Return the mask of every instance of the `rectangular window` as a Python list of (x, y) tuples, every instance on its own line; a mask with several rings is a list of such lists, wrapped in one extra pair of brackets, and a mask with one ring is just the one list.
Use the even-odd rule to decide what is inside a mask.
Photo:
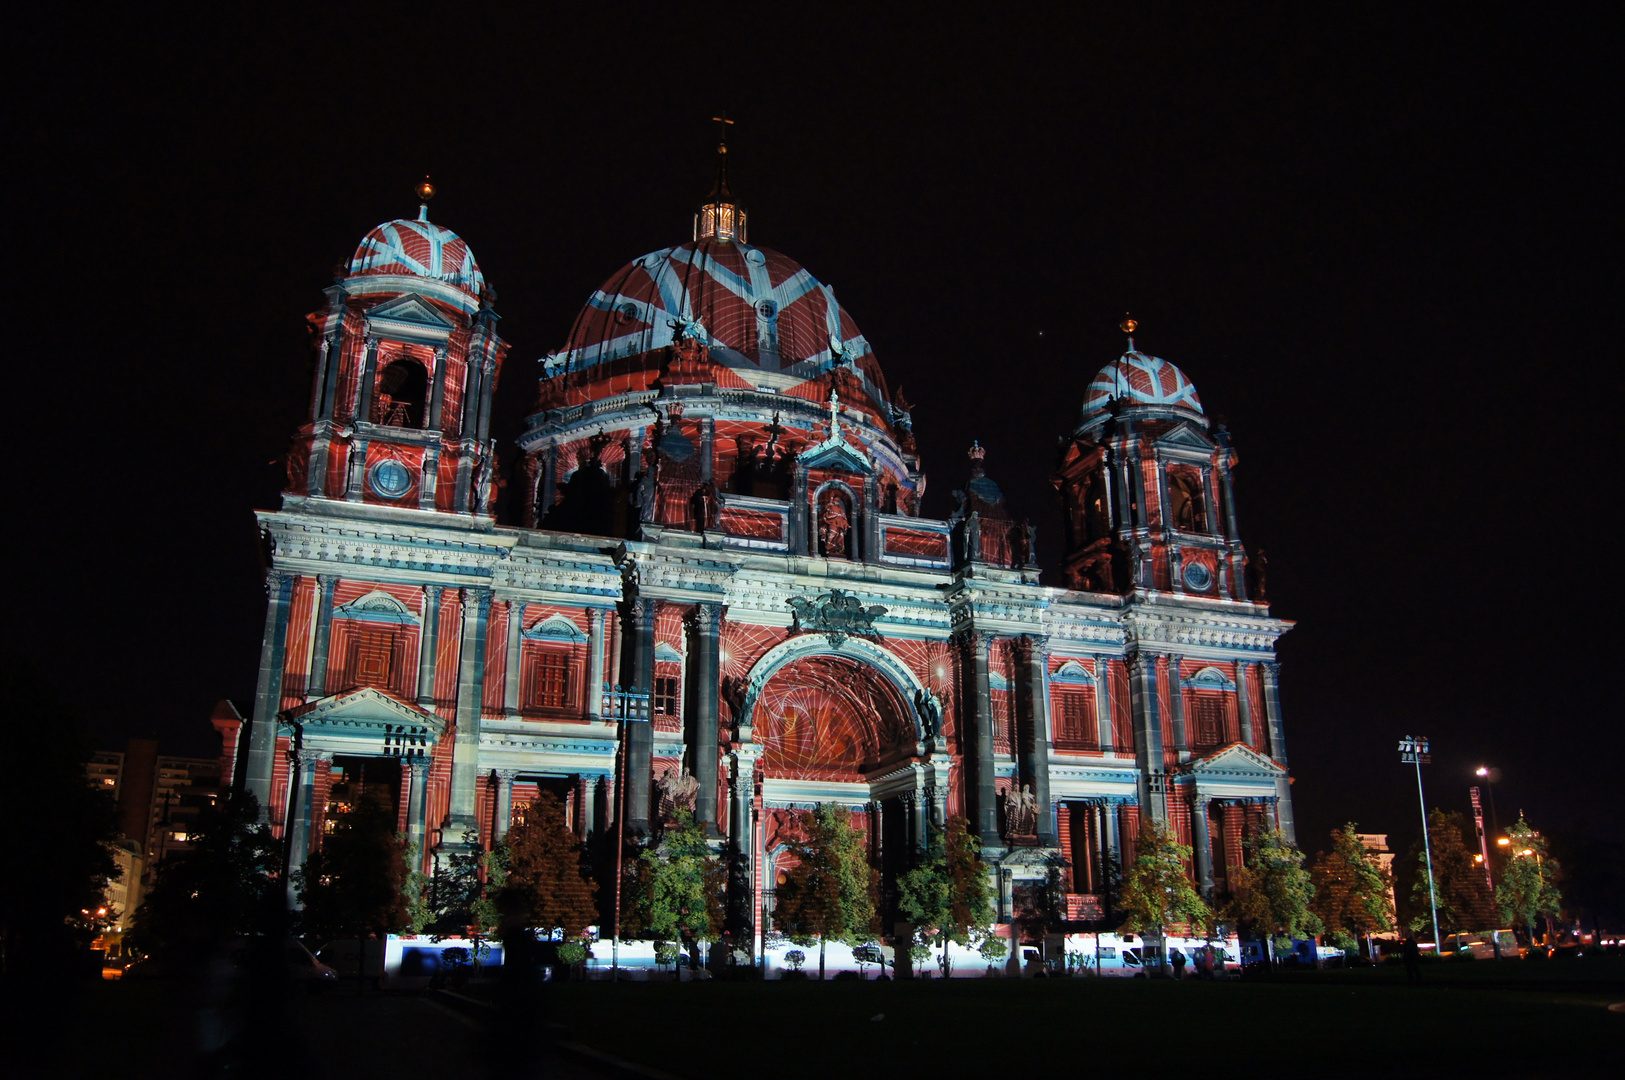
[(656, 676), (653, 703), (654, 713), (658, 715), (678, 716), (679, 680), (677, 676)]
[(1224, 730), (1224, 700), (1220, 694), (1197, 692), (1191, 698), (1191, 716), (1194, 734), (1194, 744), (1199, 747), (1214, 747), (1221, 743)]
[(1057, 743), (1072, 748), (1098, 749), (1098, 730), (1090, 693), (1073, 690), (1056, 692), (1058, 729), (1055, 736)]
[(544, 652), (535, 659), (533, 705), (543, 708), (566, 708), (569, 700), (569, 658), (566, 654), (555, 652)]

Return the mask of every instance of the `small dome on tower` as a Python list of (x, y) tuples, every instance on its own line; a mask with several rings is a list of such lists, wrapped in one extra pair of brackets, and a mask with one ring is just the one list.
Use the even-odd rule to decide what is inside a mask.
[(1114, 400), (1123, 408), (1138, 408), (1196, 419), (1206, 427), (1206, 420), (1195, 386), (1177, 366), (1163, 359), (1132, 349), (1132, 341), (1130, 350), (1101, 369), (1087, 387), (1081, 411), (1079, 427), (1089, 427), (1105, 421)]
[(417, 220), (399, 219), (376, 226), (362, 239), (350, 261), (349, 274), (352, 279), (389, 276), (423, 278), (449, 285), (476, 298), (485, 287), (485, 280), (466, 241), (453, 232), (428, 221), (426, 206)]

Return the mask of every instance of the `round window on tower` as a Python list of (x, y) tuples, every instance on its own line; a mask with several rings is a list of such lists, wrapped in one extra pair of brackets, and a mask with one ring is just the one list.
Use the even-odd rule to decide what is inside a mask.
[(771, 299), (762, 299), (756, 306), (759, 316), (764, 319), (773, 319), (776, 315), (778, 311), (777, 305)]
[(631, 302), (624, 302), (616, 308), (616, 321), (621, 324), (627, 324), (633, 321), (637, 313), (637, 306)]
[(1198, 562), (1190, 562), (1185, 565), (1183, 575), (1185, 585), (1193, 591), (1199, 592), (1206, 591), (1212, 583), (1212, 573), (1204, 563)]
[(401, 463), (392, 459), (388, 459), (378, 463), (370, 470), (369, 483), (375, 493), (386, 498), (398, 498), (406, 494), (411, 487), (412, 479), (410, 471)]

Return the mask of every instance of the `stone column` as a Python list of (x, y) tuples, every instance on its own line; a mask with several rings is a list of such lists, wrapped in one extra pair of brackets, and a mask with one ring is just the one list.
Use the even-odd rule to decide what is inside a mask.
[[(295, 799), (295, 810), (289, 832), (289, 872), (301, 869), (309, 857), (312, 849), (312, 827), (320, 821), (322, 808), (317, 805), (317, 775), (319, 766), (331, 763), (333, 755), (327, 752), (305, 751), (299, 755), (298, 774), (298, 787)], [(292, 885), (290, 880), (290, 899), (292, 896)]]
[[(1272, 660), (1262, 664), (1263, 690), (1271, 757), (1284, 771), (1288, 768), (1279, 698), (1279, 663)], [(1284, 774), (1277, 779), (1277, 814), (1280, 830), (1295, 844), (1295, 821), (1290, 796), (1289, 778)]]
[(1236, 695), (1240, 735), (1241, 740), (1251, 748), (1255, 747), (1250, 700), (1250, 689), (1248, 683), (1248, 662), (1238, 660), (1235, 664), (1235, 672), (1237, 688)]
[[(623, 720), (622, 737), (628, 751), (627, 766), (624, 777), (624, 802), (628, 828), (636, 836), (646, 835), (649, 829), (652, 758), (651, 705), (641, 718)], [(655, 600), (640, 597), (632, 601), (627, 612), (628, 626), (634, 642), (632, 685), (639, 693), (652, 695), (654, 672), (655, 622)]]
[(1102, 809), (1104, 842), (1106, 854), (1117, 866), (1120, 874), (1126, 873), (1126, 868), (1121, 865), (1120, 806), (1114, 802), (1108, 802)]
[(973, 631), (963, 639), (970, 654), (972, 682), (972, 722), (976, 743), (976, 811), (975, 826), (984, 847), (1004, 847), (998, 827), (989, 665), (989, 653), (994, 639), (986, 631)]
[(449, 815), (449, 828), (453, 843), (460, 843), (463, 832), (477, 829), (478, 752), (483, 702), (483, 687), (487, 631), (492, 595), (491, 588), (479, 586), (462, 589), (462, 631)]
[(507, 621), (503, 710), (506, 716), (513, 717), (519, 714), (520, 651), (522, 628), (525, 606), (522, 601), (511, 599), (506, 601)]
[(1223, 496), (1225, 519), (1225, 538), (1233, 543), (1239, 541), (1239, 532), (1237, 526), (1234, 502), (1232, 476), (1230, 471), (1229, 464), (1225, 463), (1220, 469), (1220, 479)]
[(690, 750), (694, 776), (698, 782), (695, 817), (710, 837), (718, 837), (716, 798), (718, 783), (718, 705), (721, 608), (717, 604), (699, 603), (690, 618), (694, 645), (693, 704), (687, 712), (691, 720)]
[(492, 831), (493, 845), (502, 841), (511, 827), (512, 811), (512, 789), (513, 783), (519, 773), (518, 769), (496, 769), (495, 774), (497, 784), (495, 812)]
[(370, 409), (375, 378), (378, 347), (378, 338), (369, 336), (366, 340), (364, 359), (355, 401), (354, 420), (358, 422), (370, 422)]
[(540, 528), (545, 517), (551, 510), (554, 503), (557, 481), (557, 470), (558, 448), (556, 443), (549, 443), (544, 452), (544, 461), (541, 491), (535, 505), (535, 525)]
[(1097, 717), (1097, 728), (1099, 744), (1102, 750), (1114, 753), (1115, 740), (1112, 720), (1113, 706), (1110, 665), (1109, 657), (1095, 656), (1095, 690)]
[(421, 627), (416, 700), (420, 706), (427, 707), (433, 703), (441, 592), (441, 588), (436, 585), (427, 585), (423, 587), (424, 593), (423, 619)]
[(1164, 751), (1161, 734), (1156, 655), (1138, 651), (1129, 657), (1132, 711), (1135, 728), (1137, 761), (1141, 771), (1141, 804), (1149, 803), (1149, 810), (1154, 820), (1163, 821), (1166, 817), (1166, 807), (1162, 798), (1161, 781), (1164, 771)]
[(1264, 700), (1270, 755), (1275, 762), (1284, 767), (1288, 764), (1281, 722), (1278, 681), (1279, 673), (1279, 663), (1274, 661), (1268, 661), (1261, 665)]
[(430, 405), (425, 420), (424, 428), (437, 432), (441, 430), (448, 351), (444, 345), (435, 349)]
[(1050, 739), (1048, 719), (1047, 674), (1048, 645), (1046, 638), (1040, 635), (1026, 635), (1031, 728), (1028, 743), (1024, 748), (1023, 771), (1032, 783), (1037, 810), (1036, 832), (1039, 846), (1054, 847), (1058, 841), (1050, 795)]
[(586, 719), (590, 722), (601, 722), (603, 718), (604, 671), (605, 661), (605, 618), (602, 609), (591, 608), (587, 610), (589, 644), (589, 666), (586, 689)]
[(1202, 467), (1201, 471), (1205, 504), (1204, 509), (1204, 523), (1206, 527), (1205, 532), (1216, 536), (1221, 535), (1221, 530), (1219, 525), (1218, 508), (1215, 496), (1215, 488), (1213, 472), (1213, 466), (1210, 464)]
[(1212, 866), (1209, 812), (1209, 798), (1199, 790), (1195, 797), (1192, 816), (1197, 875), (1199, 888), (1205, 896), (1214, 886)]
[(338, 579), (335, 575), (321, 574), (318, 578), (317, 607), (310, 675), (306, 693), (306, 700), (313, 700), (326, 696), (332, 611), (334, 594)]
[(1182, 655), (1171, 655), (1168, 657), (1169, 687), (1173, 737), (1179, 762), (1190, 761), (1190, 740), (1187, 726), (1182, 689)]
[(414, 845), (417, 851), (417, 865), (414, 869), (421, 868), (424, 856), (425, 840), (425, 824), (427, 813), (427, 782), (431, 763), (429, 758), (418, 756), (407, 760), (409, 783), (406, 793), (407, 803), (407, 837), (409, 844)]
[(249, 735), (249, 759), (246, 775), (246, 789), (258, 799), (261, 821), (272, 820), (270, 800), (275, 770), (277, 716), (279, 712), (290, 604), (296, 576), (285, 571), (272, 569), (266, 576), (268, 603), (253, 716)]

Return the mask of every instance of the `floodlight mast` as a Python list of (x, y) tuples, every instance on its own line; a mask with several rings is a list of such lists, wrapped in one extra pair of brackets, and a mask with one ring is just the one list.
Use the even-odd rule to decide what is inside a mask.
[(1426, 736), (1417, 737), (1405, 736), (1400, 740), (1399, 747), (1402, 763), (1415, 763), (1421, 809), (1427, 872), (1429, 897), (1436, 955), (1440, 955), (1442, 945), (1439, 930), (1433, 869), (1431, 861), (1431, 849), (1421, 771), (1421, 764), (1430, 763), (1429, 742)]

